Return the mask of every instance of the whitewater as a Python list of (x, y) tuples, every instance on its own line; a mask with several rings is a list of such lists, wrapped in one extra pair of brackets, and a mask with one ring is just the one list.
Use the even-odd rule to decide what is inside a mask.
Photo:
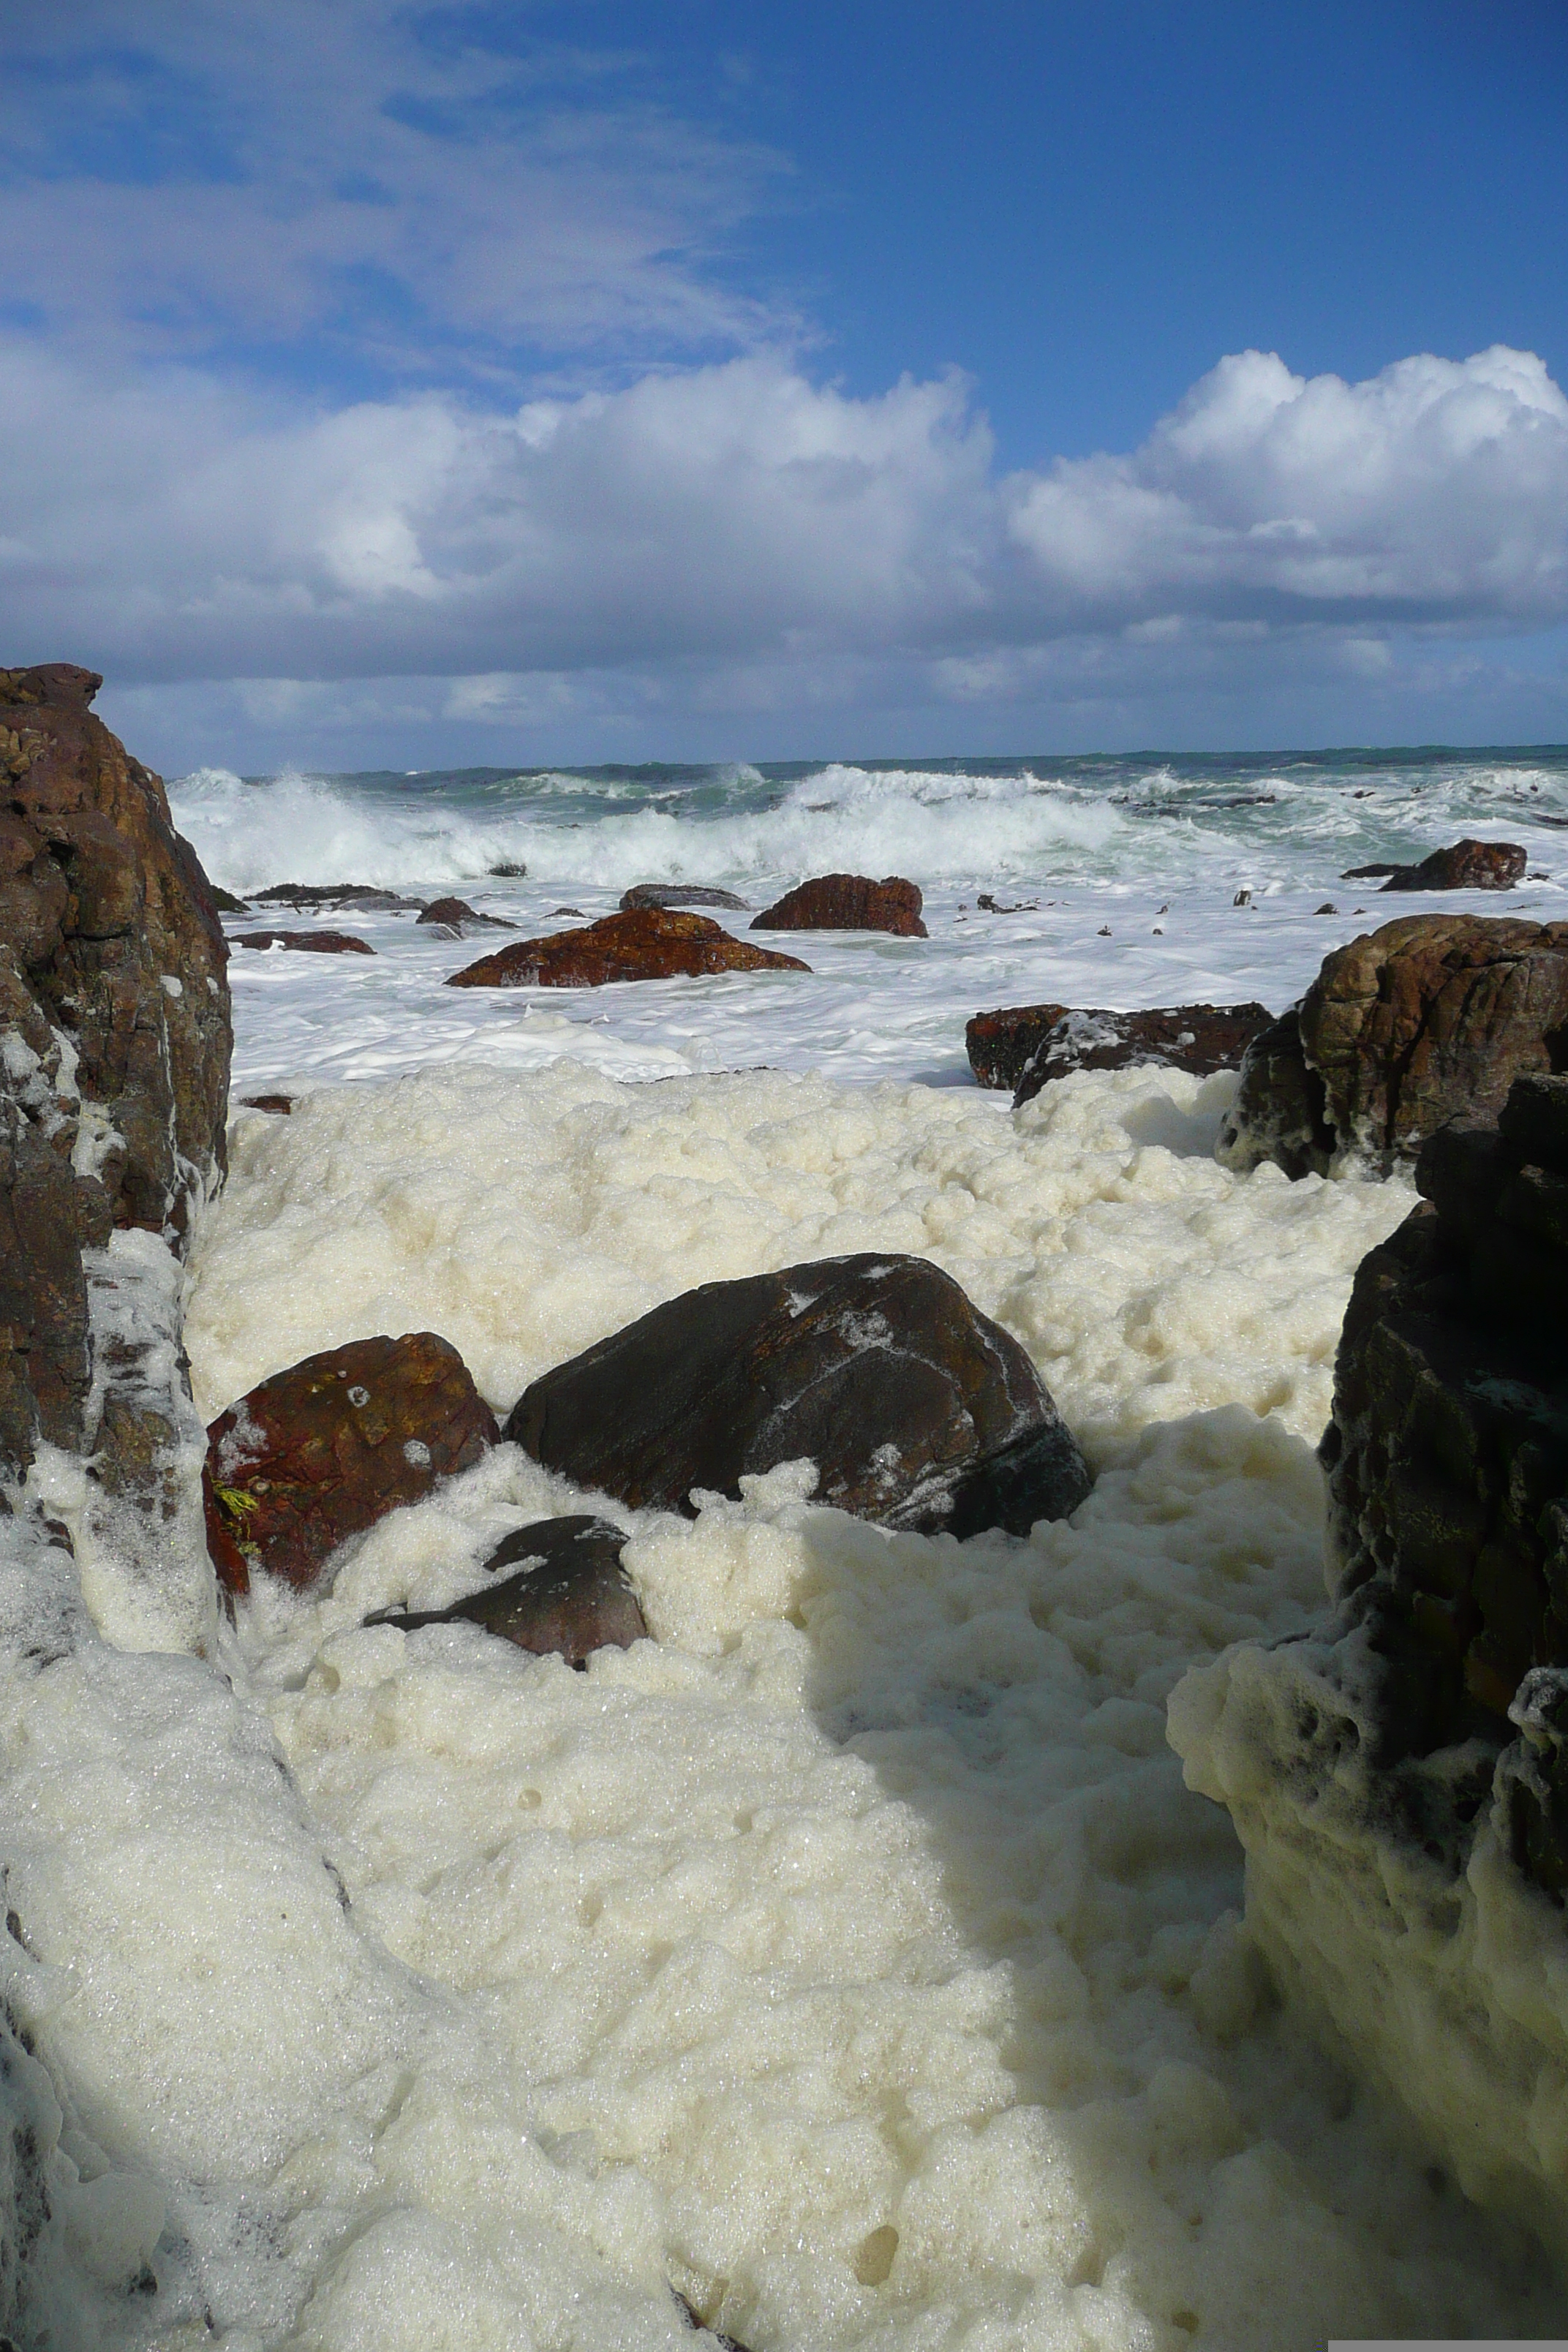
[[(1439, 907), (1554, 919), (1568, 911), (1568, 752), (1531, 750), (1194, 760), (946, 761), (254, 780), (209, 770), (171, 787), (177, 821), (226, 889), (347, 882), (464, 898), (531, 932), (605, 912), (637, 881), (719, 886), (758, 907), (812, 872), (903, 873), (925, 891), (928, 940), (805, 933), (787, 942), (813, 969), (577, 992), (448, 992), (444, 979), (495, 942), (436, 937), (406, 910), (284, 918), (359, 932), (372, 957), (236, 950), (232, 1172), (194, 1248), (184, 1340), (204, 1418), (300, 1355), (378, 1331), (439, 1330), (502, 1412), (535, 1374), (691, 1285), (854, 1250), (918, 1251), (947, 1269), (1029, 1349), (1098, 1473), (1089, 1502), (1026, 1538), (894, 1536), (814, 1505), (810, 1465), (789, 1465), (682, 1519), (612, 1506), (652, 1638), (574, 1673), (459, 1624), (406, 1633), (367, 1616), (455, 1599), (503, 1532), (586, 1501), (510, 1447), (345, 1548), (328, 1590), (258, 1591), (223, 1636), (219, 1663), (85, 1640), (5, 1698), (3, 1745), (12, 1817), (0, 1975), (35, 2054), (0, 2052), (11, 2092), (56, 2131), (55, 2344), (149, 2352), (615, 2352), (696, 2342), (689, 2315), (759, 2352), (1296, 2352), (1340, 2336), (1547, 2336), (1568, 2326), (1568, 2293), (1508, 2214), (1471, 2207), (1397, 2113), (1307, 2037), (1246, 1936), (1241, 1852), (1225, 1811), (1188, 1789), (1164, 1734), (1170, 1692), (1233, 1642), (1303, 1633), (1324, 1614), (1318, 1441), (1354, 1266), (1411, 1206), (1407, 1182), (1230, 1175), (1212, 1155), (1234, 1080), (1146, 1069), (1071, 1076), (1018, 1112), (970, 1080), (963, 1027), (984, 1007), (1293, 1001), (1331, 947), (1392, 916)], [(1344, 867), (1415, 857), (1462, 833), (1523, 843), (1531, 877), (1510, 897), (1383, 898)], [(288, 1094), (289, 1117), (245, 1107), (250, 1093)]]

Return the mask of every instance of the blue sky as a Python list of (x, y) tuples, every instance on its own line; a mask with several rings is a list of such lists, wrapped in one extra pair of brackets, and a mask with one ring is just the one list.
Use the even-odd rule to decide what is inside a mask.
[(55, 12), (0, 5), (11, 134), (0, 176), (8, 283), (0, 303), (0, 659), (80, 658), (107, 673), (104, 711), (167, 767), (1030, 750), (1568, 738), (1567, 13), (1541, 0), (1076, 5), (584, 5), (410, 7), (363, 0), (76, 0)]

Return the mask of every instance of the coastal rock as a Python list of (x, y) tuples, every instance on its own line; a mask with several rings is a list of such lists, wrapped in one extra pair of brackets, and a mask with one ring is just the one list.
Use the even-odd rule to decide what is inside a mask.
[(1415, 1157), (1425, 1139), (1453, 1117), (1494, 1118), (1516, 1076), (1558, 1069), (1568, 1052), (1568, 926), (1473, 916), (1423, 916), (1400, 919), (1330, 953), (1300, 1006), (1258, 1038), (1244, 1063), (1237, 1099), (1222, 1126), (1216, 1156), (1239, 1172), (1273, 1159), (1293, 1175), (1368, 1168), (1383, 1172)]
[(251, 895), (253, 906), (283, 905), (303, 911), (327, 908), (337, 912), (351, 908), (364, 912), (416, 911), (426, 903), (372, 885), (307, 885), (286, 882)]
[(618, 904), (623, 912), (642, 908), (714, 908), (731, 910), (746, 910), (749, 902), (732, 892), (721, 888), (698, 886), (645, 884), (633, 887), (624, 893)]
[(231, 1592), (246, 1592), (254, 1571), (279, 1576), (300, 1590), (313, 1586), (335, 1547), (397, 1507), (423, 1499), (438, 1478), (470, 1467), (497, 1439), (496, 1423), (456, 1349), (432, 1332), (375, 1338), (313, 1356), (262, 1382), (216, 1419), (207, 1430), (207, 1520), (209, 1545), (222, 1581)]
[(1526, 873), (1527, 853), (1522, 846), (1508, 843), (1481, 841), (1468, 837), (1435, 851), (1417, 863), (1405, 866), (1379, 863), (1347, 870), (1342, 878), (1372, 878), (1384, 876), (1384, 889), (1389, 892), (1435, 891), (1447, 889), (1505, 889), (1514, 887)]
[(891, 1527), (967, 1535), (994, 1525), (1025, 1535), (1037, 1519), (1066, 1517), (1088, 1494), (1091, 1481), (1081, 1454), (1025, 1350), (936, 1266), (918, 1257), (858, 1255), (795, 1265), (778, 1273), (707, 1285), (668, 1302), (531, 1383), (512, 1409), (504, 1432), (547, 1468), (632, 1506), (690, 1512), (693, 1488), (736, 1495), (741, 1478), (807, 1455), (818, 1465), (817, 1500)]
[(7, 792), (0, 825), (0, 1024), (7, 1034), (0, 1076), (0, 1467), (16, 1476), (28, 1465), (39, 1437), (75, 1451), (85, 1442), (92, 1370), (85, 1248), (102, 1249), (115, 1228), (144, 1228), (180, 1251), (195, 1205), (222, 1180), (231, 1028), (226, 946), (209, 887), (194, 853), (173, 829), (162, 781), (133, 760), (89, 709), (100, 679), (88, 670), (58, 664), (0, 671), (0, 769)]
[(261, 950), (277, 947), (287, 950), (340, 954), (348, 953), (371, 955), (375, 952), (369, 944), (354, 935), (330, 929), (303, 932), (265, 929), (258, 932), (235, 935), (230, 943), (233, 947)]
[(1226, 1008), (1202, 1004), (1126, 1013), (1095, 1010), (1065, 1012), (1037, 1044), (1022, 1067), (1015, 1097), (1015, 1108), (1034, 1098), (1047, 1083), (1079, 1070), (1109, 1070), (1148, 1064), (1178, 1068), (1200, 1076), (1239, 1066), (1249, 1045), (1271, 1024), (1272, 1016), (1262, 1003), (1248, 1003)]
[(517, 929), (517, 925), (504, 919), (480, 913), (455, 896), (430, 902), (416, 918), (416, 927), (436, 927), (454, 937), (463, 937), (468, 930), (486, 928)]
[(432, 1624), (470, 1622), (534, 1654), (556, 1654), (580, 1670), (595, 1649), (609, 1645), (627, 1647), (648, 1633), (640, 1606), (620, 1560), (626, 1535), (608, 1522), (584, 1515), (535, 1522), (507, 1536), (483, 1565), (490, 1577), (508, 1567), (515, 1571), (438, 1611), (384, 1611), (366, 1622), (393, 1623), (408, 1632)]
[(451, 975), (447, 985), (467, 987), (574, 987), (737, 971), (810, 969), (798, 960), (735, 940), (712, 920), (691, 913), (645, 908), (609, 916), (581, 929), (516, 942)]
[(242, 1098), (241, 1107), (283, 1116), (291, 1116), (294, 1097), (279, 1093), (268, 1093)]
[(215, 906), (220, 914), (249, 914), (250, 908), (247, 901), (213, 884), (209, 881), (208, 887)]
[(978, 1085), (990, 1090), (1016, 1089), (1027, 1063), (1069, 1010), (1065, 1005), (1048, 1003), (1009, 1008), (1000, 1008), (974, 1015), (965, 1026), (965, 1045), (970, 1066)]
[(863, 876), (831, 874), (805, 881), (753, 919), (751, 929), (810, 929), (878, 930), (899, 936), (922, 938), (928, 935), (921, 917), (922, 895), (915, 884), (900, 877), (889, 877), (879, 882)]

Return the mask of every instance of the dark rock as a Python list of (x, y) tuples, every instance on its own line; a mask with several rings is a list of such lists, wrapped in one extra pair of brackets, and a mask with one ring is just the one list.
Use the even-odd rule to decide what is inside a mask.
[(208, 883), (192, 849), (173, 829), (163, 787), (90, 712), (97, 675), (62, 664), (0, 672), (0, 1018), (7, 1042), (0, 1079), (0, 1469), (14, 1476), (27, 1466), (39, 1436), (73, 1450), (83, 1444), (90, 1374), (85, 1245), (102, 1246), (115, 1227), (145, 1227), (181, 1249), (195, 1206), (222, 1180), (231, 1029), (226, 945)]
[(1339, 878), (1375, 878), (1390, 877), (1403, 870), (1395, 863), (1384, 861), (1372, 863), (1343, 871)]
[(371, 955), (375, 952), (367, 943), (354, 935), (330, 929), (303, 932), (266, 929), (257, 932), (236, 935), (231, 941), (231, 946), (259, 950), (276, 947), (289, 950), (340, 954), (350, 953)]
[(640, 908), (712, 908), (731, 910), (745, 910), (749, 902), (732, 892), (721, 888), (693, 886), (645, 884), (630, 887), (621, 898), (619, 904), (622, 912)]
[(691, 2303), (683, 2295), (672, 2289), (671, 2293), (685, 2325), (690, 2330), (707, 2336), (721, 2347), (721, 2352), (747, 2352), (747, 2348), (736, 2339), (720, 2330), (709, 2327)]
[(1383, 888), (1387, 892), (1431, 891), (1447, 889), (1503, 889), (1514, 887), (1525, 874), (1528, 855), (1523, 847), (1507, 843), (1487, 843), (1467, 837), (1447, 847), (1435, 851), (1416, 865), (1392, 868)]
[(654, 909), (640, 909), (606, 917), (582, 929), (516, 942), (449, 976), (448, 985), (468, 987), (571, 987), (762, 969), (808, 971), (798, 960), (735, 940), (710, 919), (694, 914)]
[(1250, 1044), (1273, 1022), (1268, 1009), (1258, 1003), (1225, 1007), (1204, 1004), (1128, 1013), (1098, 1010), (1064, 1012), (1037, 1045), (1022, 1068), (1015, 1097), (1015, 1108), (1034, 1098), (1047, 1083), (1079, 1070), (1114, 1069), (1149, 1064), (1182, 1069), (1199, 1076), (1240, 1065)]
[(1012, 1008), (1001, 1008), (976, 1014), (966, 1024), (965, 1043), (970, 1066), (979, 1086), (991, 1089), (1016, 1089), (1028, 1062), (1056, 1025), (1067, 1016), (1068, 1007), (1055, 1003), (1042, 1003)]
[(493, 878), (520, 879), (527, 878), (528, 869), (524, 863), (503, 861), (491, 866), (487, 870), (488, 875)]
[(287, 883), (253, 894), (253, 905), (286, 905), (298, 910), (356, 908), (363, 912), (417, 911), (426, 903), (374, 886), (353, 885), (315, 886)]
[(892, 1527), (968, 1535), (993, 1525), (1024, 1535), (1037, 1518), (1066, 1517), (1089, 1492), (1089, 1472), (1033, 1365), (1016, 1340), (974, 1308), (957, 1284), (927, 1261), (910, 1256), (856, 1255), (699, 1288), (661, 1306), (530, 1385), (512, 1410), (504, 1432), (546, 1467), (634, 1507), (690, 1511), (693, 1488), (738, 1494), (740, 1477), (806, 1455), (817, 1464), (819, 1501)]
[(1003, 904), (992, 893), (981, 892), (977, 897), (975, 904), (979, 910), (997, 914), (1009, 914), (1020, 911), (1038, 911), (1038, 901), (1034, 901)]
[(581, 1670), (594, 1650), (608, 1645), (627, 1647), (648, 1633), (637, 1596), (620, 1562), (626, 1534), (606, 1521), (584, 1515), (536, 1522), (508, 1536), (484, 1564), (487, 1575), (512, 1566), (517, 1571), (435, 1612), (379, 1612), (366, 1622), (390, 1622), (408, 1632), (431, 1624), (471, 1622), (535, 1654), (557, 1654)]
[(1317, 916), (1336, 916), (1339, 910), (1333, 902), (1325, 902), (1319, 907), (1314, 911)]
[(259, 1384), (213, 1423), (208, 1431), (207, 1536), (220, 1579), (230, 1591), (244, 1593), (256, 1570), (281, 1577), (301, 1590), (312, 1586), (335, 1547), (397, 1507), (423, 1499), (439, 1477), (470, 1467), (497, 1439), (496, 1423), (457, 1351), (436, 1334), (368, 1339), (310, 1358)]
[(479, 913), (458, 898), (449, 897), (432, 901), (416, 918), (416, 926), (437, 926), (455, 937), (464, 936), (470, 929), (487, 928), (518, 929), (517, 925), (503, 919)]
[(833, 874), (805, 881), (753, 919), (750, 929), (815, 929), (879, 930), (898, 936), (923, 938), (928, 935), (921, 918), (922, 897), (916, 884), (893, 876), (878, 882), (858, 875)]
[(274, 1093), (242, 1098), (242, 1107), (255, 1108), (261, 1111), (286, 1116), (291, 1115), (294, 1098), (287, 1095)]
[(250, 910), (247, 901), (209, 882), (208, 887), (215, 906), (221, 914), (248, 914)]
[(1258, 1040), (1244, 1064), (1237, 1101), (1222, 1127), (1217, 1156), (1238, 1171), (1272, 1158), (1293, 1175), (1364, 1167), (1382, 1171), (1415, 1158), (1425, 1139), (1453, 1117), (1495, 1118), (1516, 1076), (1556, 1070), (1568, 1057), (1568, 926), (1481, 917), (1433, 915), (1401, 919), (1331, 952), (1299, 1009)]

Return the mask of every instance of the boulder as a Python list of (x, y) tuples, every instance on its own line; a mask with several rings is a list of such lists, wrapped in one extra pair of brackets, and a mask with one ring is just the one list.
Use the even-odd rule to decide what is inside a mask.
[(1416, 864), (1391, 868), (1383, 887), (1385, 892), (1436, 891), (1448, 889), (1493, 890), (1511, 888), (1525, 877), (1528, 855), (1521, 845), (1465, 838), (1449, 846), (1434, 851)]
[(1021, 1070), (1015, 1097), (1015, 1108), (1034, 1098), (1047, 1083), (1079, 1070), (1109, 1070), (1147, 1064), (1178, 1068), (1201, 1076), (1240, 1065), (1248, 1046), (1274, 1019), (1260, 1003), (1226, 1007), (1202, 1004), (1126, 1013), (1098, 1011), (1065, 1011), (1036, 1045)]
[(0, 1472), (19, 1476), (41, 1438), (79, 1451), (102, 1413), (104, 1381), (94, 1391), (84, 1249), (101, 1249), (116, 1228), (143, 1228), (181, 1252), (195, 1208), (222, 1180), (231, 1029), (226, 944), (209, 886), (193, 850), (174, 830), (162, 781), (134, 760), (89, 709), (100, 679), (86, 669), (60, 664), (0, 671), (0, 770), (7, 794), (0, 824), (0, 1024), (7, 1034), (0, 1075)]
[(438, 1478), (471, 1467), (497, 1440), (496, 1423), (456, 1349), (434, 1333), (375, 1337), (311, 1357), (260, 1383), (209, 1426), (206, 1499), (209, 1544), (221, 1580), (231, 1593), (246, 1593), (255, 1571), (280, 1577), (300, 1590), (314, 1586), (333, 1549), (395, 1507), (424, 1499)]
[(265, 929), (256, 932), (236, 935), (231, 941), (233, 947), (255, 950), (278, 948), (289, 950), (340, 954), (348, 953), (372, 955), (376, 951), (355, 935), (331, 929), (304, 932)]
[(356, 908), (363, 912), (416, 911), (426, 903), (375, 886), (353, 885), (308, 885), (285, 883), (251, 895), (253, 905), (284, 905), (300, 910)]
[(440, 1611), (382, 1611), (366, 1622), (389, 1622), (409, 1632), (432, 1624), (470, 1622), (534, 1654), (556, 1654), (581, 1671), (594, 1650), (608, 1645), (627, 1647), (648, 1632), (637, 1596), (620, 1562), (626, 1535), (608, 1522), (587, 1516), (573, 1516), (533, 1523), (508, 1536), (483, 1564), (488, 1576), (508, 1567), (515, 1570)]
[(832, 874), (805, 881), (753, 919), (750, 929), (809, 929), (877, 930), (906, 937), (923, 938), (928, 935), (921, 917), (922, 897), (916, 884), (892, 876), (879, 881), (848, 874)]
[(1292, 1175), (1368, 1169), (1380, 1173), (1414, 1160), (1426, 1138), (1455, 1116), (1495, 1117), (1516, 1076), (1553, 1071), (1568, 1055), (1568, 925), (1458, 915), (1402, 918), (1330, 953), (1301, 1004), (1258, 1037), (1244, 1063), (1237, 1097), (1221, 1129), (1216, 1155), (1239, 1171), (1274, 1159)]
[(446, 984), (463, 987), (574, 987), (752, 970), (809, 970), (798, 960), (735, 940), (712, 920), (692, 913), (647, 908), (608, 916), (584, 928), (512, 943), (452, 975)]
[(450, 936), (460, 937), (472, 929), (486, 928), (518, 929), (517, 925), (503, 919), (483, 914), (474, 909), (458, 897), (447, 897), (433, 901), (423, 909), (416, 918), (416, 927), (426, 926), (438, 928)]
[(965, 1045), (970, 1066), (978, 1085), (986, 1089), (1013, 1091), (1016, 1087), (1029, 1061), (1054, 1028), (1068, 1015), (1068, 1007), (1049, 1003), (1010, 1008), (1000, 1008), (974, 1015), (965, 1026)]
[(1065, 1517), (1083, 1500), (1092, 1482), (1082, 1456), (1030, 1360), (1011, 1335), (976, 1310), (957, 1284), (927, 1260), (903, 1255), (856, 1255), (704, 1286), (669, 1301), (531, 1384), (511, 1411), (504, 1433), (549, 1469), (631, 1506), (691, 1512), (693, 1488), (737, 1495), (741, 1477), (805, 1456), (817, 1465), (819, 1501), (891, 1527), (967, 1535), (994, 1525), (1025, 1535), (1037, 1519)]
[(749, 902), (732, 892), (721, 888), (698, 886), (646, 884), (635, 886), (623, 894), (618, 905), (623, 912), (641, 908), (715, 908), (730, 910), (746, 910)]

